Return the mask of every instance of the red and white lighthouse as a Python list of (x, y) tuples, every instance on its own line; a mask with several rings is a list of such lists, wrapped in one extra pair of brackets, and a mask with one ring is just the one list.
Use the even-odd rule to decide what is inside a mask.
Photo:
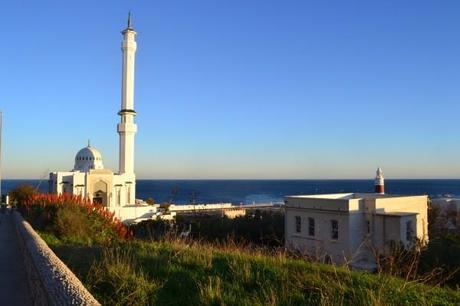
[(384, 188), (384, 178), (382, 169), (379, 167), (376, 172), (375, 183), (375, 193), (383, 194), (385, 193)]

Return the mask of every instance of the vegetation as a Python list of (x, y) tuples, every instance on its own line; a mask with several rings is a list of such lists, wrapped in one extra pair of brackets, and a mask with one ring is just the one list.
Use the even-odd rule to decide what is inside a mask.
[(460, 237), (455, 235), (447, 235), (435, 238), (431, 240), (426, 248), (421, 253), (420, 262), (418, 266), (419, 273), (426, 273), (433, 270), (435, 268), (439, 269), (440, 277), (446, 284), (454, 288), (460, 289)]
[[(35, 227), (49, 245), (58, 255), (77, 275), (94, 296), (105, 305), (340, 305), (426, 305), (460, 305), (460, 291), (422, 284), (414, 280), (390, 276), (383, 273), (373, 274), (351, 271), (347, 268), (310, 262), (290, 256), (281, 251), (242, 247), (237, 243), (227, 242), (216, 244), (212, 239), (197, 241), (192, 239), (182, 240), (165, 236), (157, 241), (131, 240), (129, 231), (102, 208), (75, 197), (67, 196), (34, 195), (18, 207), (25, 216)], [(221, 219), (224, 225), (228, 222), (241, 225), (243, 221)], [(247, 217), (246, 221), (261, 219)]]
[(155, 204), (155, 200), (151, 197), (147, 199), (146, 202), (146, 203), (150, 205), (154, 205)]
[(15, 188), (9, 192), (10, 202), (11, 203), (22, 204), (26, 202), (33, 196), (38, 193), (37, 192), (36, 190), (33, 186), (29, 185), (20, 185)]
[(99, 205), (90, 203), (90, 202), (79, 197), (67, 194), (62, 195), (48, 194), (34, 194), (18, 205), (18, 209), (25, 218), (35, 229), (47, 232), (52, 233), (58, 238), (67, 241), (88, 244), (105, 244), (115, 242), (130, 237), (130, 232), (118, 219), (114, 218), (114, 214)]
[(455, 206), (453, 205), (442, 208), (438, 205), (434, 205), (430, 202), (428, 208), (428, 214), (429, 236), (430, 240), (427, 246), (422, 250), (418, 267), (418, 272), (423, 273), (435, 269), (439, 270), (440, 277), (445, 284), (454, 288), (460, 289), (460, 216)]
[(143, 239), (152, 239), (156, 240), (172, 234), (177, 235), (183, 232), (190, 230), (188, 237), (194, 240), (223, 243), (228, 241), (230, 237), (234, 243), (268, 247), (280, 247), (284, 246), (284, 215), (278, 211), (268, 211), (257, 210), (249, 212), (244, 216), (231, 219), (225, 216), (200, 214), (196, 215), (178, 215), (173, 225), (169, 221), (155, 220), (144, 221), (131, 227), (135, 237)]
[(249, 251), (233, 246), (219, 248), (209, 245), (185, 242), (177, 240), (152, 243), (137, 241), (124, 242), (118, 245), (101, 249), (96, 247), (64, 243), (52, 235), (44, 234), (44, 238), (63, 260), (74, 270), (97, 299), (108, 305), (311, 305), (380, 305), (384, 304), (407, 305), (455, 305), (460, 303), (460, 293), (452, 290), (428, 286), (394, 277), (355, 272), (328, 265), (316, 264), (290, 258), (281, 253), (276, 255), (268, 256), (258, 251)]

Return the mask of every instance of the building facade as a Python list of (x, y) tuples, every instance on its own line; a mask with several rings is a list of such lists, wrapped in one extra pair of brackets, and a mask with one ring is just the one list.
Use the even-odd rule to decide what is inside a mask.
[(411, 246), (417, 239), (423, 242), (428, 241), (427, 196), (406, 196), (388, 195), (380, 193), (341, 193), (341, 194), (307, 195), (289, 196), (285, 198), (285, 241), (287, 249), (296, 250), (320, 260), (340, 264), (349, 264), (353, 267), (372, 270), (375, 266), (376, 256), (388, 254), (394, 245), (399, 244), (405, 247)]
[(117, 131), (119, 135), (119, 168), (117, 173), (104, 168), (102, 156), (100, 152), (89, 144), (78, 152), (75, 157), (74, 168), (70, 171), (57, 171), (49, 174), (49, 192), (58, 194), (67, 193), (83, 197), (103, 206), (112, 211), (123, 221), (147, 217), (156, 211), (155, 207), (144, 205), (144, 201), (136, 200), (136, 177), (134, 169), (134, 138), (137, 131), (137, 126), (134, 121), (136, 113), (134, 109), (134, 86), (135, 56), (137, 45), (135, 40), (136, 34), (131, 24), (131, 17), (129, 14), (127, 27), (122, 31), (123, 39), (121, 47), (122, 53), (122, 83), (121, 108), (119, 112), (120, 122), (117, 126)]

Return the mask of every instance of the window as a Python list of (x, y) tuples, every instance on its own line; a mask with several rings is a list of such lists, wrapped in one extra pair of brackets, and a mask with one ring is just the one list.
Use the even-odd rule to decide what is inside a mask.
[(406, 239), (407, 241), (411, 241), (413, 237), (412, 222), (413, 221), (407, 221), (406, 224)]
[(331, 220), (331, 239), (336, 240), (338, 240), (339, 236), (338, 220)]
[(308, 219), (308, 232), (309, 236), (315, 236), (315, 219), (310, 217)]
[(295, 228), (297, 233), (300, 233), (301, 231), (301, 217), (299, 216), (295, 216)]

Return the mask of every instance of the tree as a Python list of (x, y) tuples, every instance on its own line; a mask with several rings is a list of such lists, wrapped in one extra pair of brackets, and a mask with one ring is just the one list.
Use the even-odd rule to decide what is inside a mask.
[(442, 276), (444, 277), (443, 281), (455, 288), (460, 287), (460, 237), (453, 235), (444, 235), (440, 237), (437, 237), (429, 242), (427, 248), (422, 251), (419, 269), (420, 273), (426, 273), (431, 271), (436, 268), (442, 268), (443, 272)]
[(37, 192), (33, 186), (29, 185), (20, 185), (10, 191), (9, 193), (10, 199), (10, 203), (20, 204), (19, 205), (23, 204), (35, 194), (37, 193)]

